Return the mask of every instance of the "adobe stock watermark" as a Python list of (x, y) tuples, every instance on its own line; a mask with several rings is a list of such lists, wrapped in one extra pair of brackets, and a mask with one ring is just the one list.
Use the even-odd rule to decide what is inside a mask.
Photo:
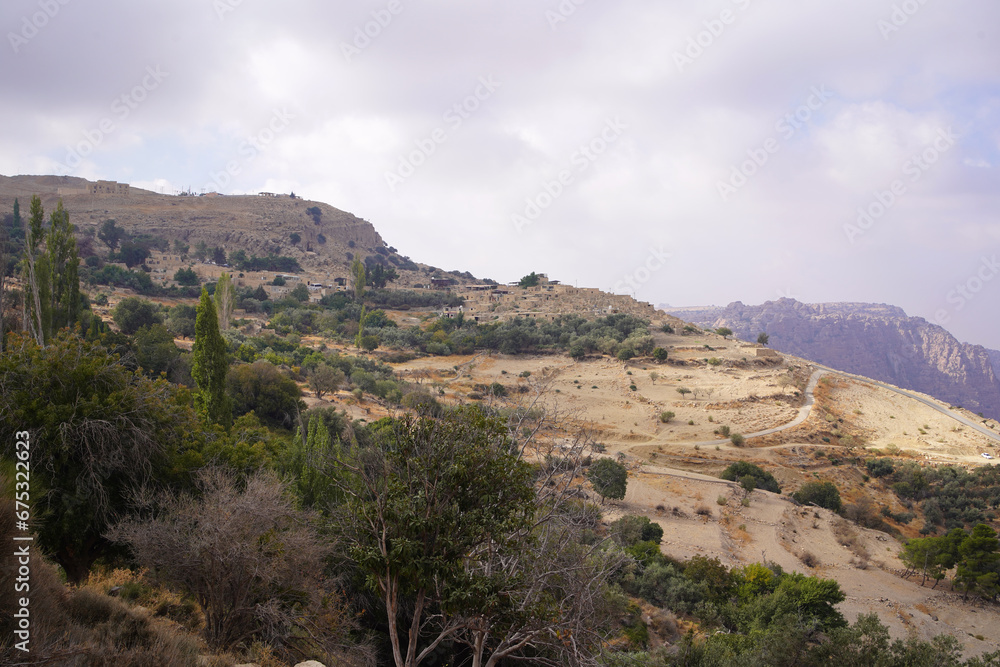
[(40, 9), (29, 16), (22, 16), (19, 32), (8, 32), (8, 39), (15, 54), (19, 53), (20, 49), (32, 39), (58, 15), (62, 7), (68, 4), (72, 0), (39, 0), (37, 4)]
[(888, 41), (893, 33), (897, 32), (903, 28), (910, 20), (914, 16), (927, 4), (928, 0), (906, 0), (897, 4), (893, 4), (892, 11), (887, 19), (879, 19), (876, 24), (884, 40)]
[(114, 99), (110, 106), (110, 115), (101, 119), (93, 129), (83, 131), (83, 140), (71, 146), (67, 146), (67, 154), (63, 163), (57, 164), (57, 168), (65, 175), (70, 173), (82, 164), (84, 158), (93, 153), (95, 149), (127, 119), (170, 74), (164, 71), (158, 66), (148, 66), (140, 82), (127, 92)]
[[(843, 229), (849, 242), (855, 245), (857, 238), (868, 232), (908, 191), (907, 182), (902, 179), (896, 179), (890, 183), (886, 190), (876, 190), (870, 203), (857, 209), (858, 216), (855, 224), (845, 223)], [(938, 162), (942, 155), (952, 148), (959, 138), (950, 127), (946, 129), (939, 129), (933, 142), (920, 152), (911, 156), (902, 164), (902, 174), (907, 177), (910, 183), (915, 183)]]
[(525, 199), (525, 208), (521, 212), (512, 214), (511, 219), (516, 230), (521, 233), (524, 227), (534, 223), (544, 211), (548, 209), (574, 182), (577, 174), (582, 174), (607, 151), (622, 135), (629, 126), (616, 116), (606, 121), (604, 127), (595, 137), (583, 144), (571, 155), (569, 162), (574, 169), (566, 168), (559, 170), (553, 180), (545, 180), (536, 194)]
[(815, 112), (821, 109), (835, 95), (827, 89), (825, 85), (813, 86), (804, 103), (792, 112), (786, 114), (777, 120), (773, 125), (781, 140), (773, 136), (763, 141), (761, 146), (752, 148), (747, 150), (748, 159), (737, 166), (732, 167), (728, 181), (717, 181), (717, 189), (723, 202), (727, 202), (731, 196), (748, 183), (750, 178), (766, 165), (772, 156), (781, 150), (781, 141), (788, 141), (809, 122)]
[(654, 273), (664, 268), (672, 255), (664, 249), (663, 243), (656, 247), (650, 247), (647, 255), (643, 262), (630, 272), (622, 276), (622, 279), (615, 283), (611, 291), (615, 293), (630, 291), (633, 296), (640, 287), (650, 281)]
[(255, 159), (261, 153), (288, 127), (295, 116), (283, 108), (273, 110), (272, 116), (266, 126), (240, 143), (237, 152), (244, 159), (228, 161), (224, 170), (218, 172), (210, 172), (211, 180), (205, 184), (205, 190), (220, 192), (232, 182), (233, 177), (238, 176), (247, 165)]
[(433, 156), (437, 151), (439, 146), (447, 141), (449, 133), (456, 130), (488, 101), (502, 84), (490, 75), (479, 78), (477, 85), (470, 95), (447, 109), (442, 115), (442, 120), (449, 128), (437, 127), (424, 137), (414, 140), (415, 148), (406, 154), (399, 156), (396, 170), (386, 171), (384, 175), (389, 190), (394, 193), (397, 187), (402, 184)]
[(983, 256), (977, 269), (964, 281), (958, 284), (946, 294), (946, 301), (950, 307), (936, 310), (934, 316), (934, 323), (943, 326), (949, 322), (953, 314), (961, 311), (976, 298), (979, 293), (1000, 274), (1000, 265), (995, 254), (989, 257)]
[(219, 20), (221, 21), (225, 19), (226, 14), (233, 12), (243, 3), (243, 0), (213, 0), (213, 8)]
[[(730, 26), (736, 22), (738, 15), (734, 10), (728, 8), (721, 11), (717, 18), (708, 19), (703, 21), (704, 30), (699, 31), (696, 35), (689, 37), (687, 45), (682, 51), (675, 51), (673, 56), (679, 72), (683, 73), (685, 68), (693, 63), (705, 53), (707, 49), (711, 48)], [(751, 5), (753, 0), (731, 0), (740, 11), (746, 11)]]
[(355, 56), (360, 54), (387, 29), (397, 16), (403, 12), (404, 8), (401, 0), (390, 0), (384, 9), (371, 11), (372, 20), (368, 21), (362, 25), (355, 28), (352, 41), (350, 43), (342, 41), (339, 45), (341, 52), (349, 64)]
[(545, 17), (549, 24), (551, 30), (555, 31), (560, 24), (565, 22), (576, 13), (577, 8), (585, 4), (587, 0), (561, 0), (555, 10), (546, 10)]

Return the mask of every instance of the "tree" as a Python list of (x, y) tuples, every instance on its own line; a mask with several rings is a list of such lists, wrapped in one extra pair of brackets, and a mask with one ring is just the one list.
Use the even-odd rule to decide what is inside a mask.
[(522, 277), (517, 285), (522, 288), (528, 288), (538, 286), (540, 282), (540, 276), (534, 271), (529, 274)]
[(993, 599), (999, 591), (1000, 574), (997, 569), (997, 564), (1000, 559), (998, 540), (996, 530), (985, 524), (978, 524), (959, 546), (960, 559), (956, 565), (955, 583), (957, 588), (964, 591), (963, 599), (967, 599), (970, 592), (975, 592), (987, 598)]
[(228, 330), (236, 301), (235, 290), (231, 277), (227, 272), (223, 272), (218, 279), (213, 296), (221, 330)]
[(839, 512), (842, 506), (839, 490), (832, 482), (811, 481), (806, 483), (797, 491), (791, 496), (798, 502), (802, 504), (814, 504), (833, 511)]
[(755, 487), (775, 493), (780, 493), (781, 489), (773, 475), (754, 464), (744, 461), (740, 461), (731, 464), (720, 474), (720, 478), (729, 481), (740, 481), (746, 476), (752, 476), (755, 481)]
[(121, 245), (121, 249), (118, 256), (126, 265), (130, 269), (143, 264), (150, 255), (149, 247), (143, 243), (128, 241)]
[(757, 340), (758, 344), (766, 346), (769, 341), (769, 335), (763, 332), (758, 335)]
[(127, 335), (133, 335), (142, 327), (150, 327), (160, 321), (156, 305), (147, 300), (136, 297), (126, 297), (119, 302), (112, 312), (112, 318), (122, 332)]
[(309, 386), (316, 393), (316, 398), (321, 399), (324, 393), (328, 393), (336, 391), (339, 386), (343, 384), (346, 378), (342, 370), (336, 369), (325, 363), (321, 363), (309, 374)]
[(267, 291), (260, 284), (253, 293), (252, 298), (258, 301), (263, 302), (268, 300), (269, 298)]
[(662, 541), (663, 529), (659, 524), (651, 521), (646, 516), (630, 515), (625, 515), (611, 524), (611, 535), (618, 544), (624, 547), (629, 547), (641, 542), (653, 542), (658, 544)]
[(381, 264), (376, 264), (371, 270), (367, 272), (366, 284), (378, 289), (384, 289), (388, 283), (397, 279), (398, 275), (394, 267), (385, 267)]
[(215, 247), (212, 251), (212, 261), (217, 265), (222, 266), (227, 263), (226, 254), (222, 247)]
[(290, 234), (289, 239), (292, 245), (297, 245), (301, 241), (301, 237), (299, 233), (294, 232)]
[(200, 280), (198, 274), (191, 268), (184, 268), (182, 267), (177, 270), (172, 278), (180, 285), (185, 286), (196, 286), (200, 284)]
[(960, 529), (956, 529), (962, 533), (958, 540), (950, 539), (946, 536), (909, 539), (899, 557), (907, 567), (907, 572), (903, 575), (908, 577), (911, 572), (921, 571), (922, 575), (921, 586), (925, 583), (928, 576), (935, 579), (935, 587), (945, 576), (947, 571), (953, 567), (958, 558), (957, 548), (965, 538), (965, 533)]
[(345, 428), (345, 413), (339, 413), (332, 409), (316, 409), (309, 412), (306, 420), (301, 420), (291, 444), (286, 451), (281, 470), (291, 477), (298, 497), (305, 507), (321, 509), (325, 504), (338, 504), (344, 500), (338, 489), (338, 484), (344, 480), (339, 465), (343, 452), (340, 434)]
[(350, 271), (356, 300), (360, 302), (364, 294), (364, 291), (367, 280), (367, 274), (365, 265), (359, 259), (355, 258), (351, 265)]
[(733, 334), (732, 330), (726, 327), (721, 327), (716, 329), (716, 333), (726, 339)]
[(166, 324), (167, 328), (176, 335), (185, 338), (193, 338), (195, 334), (195, 328), (197, 313), (197, 309), (193, 306), (185, 304), (177, 304), (170, 309)]
[(24, 324), (38, 343), (43, 344), (51, 339), (54, 331), (64, 327), (71, 327), (79, 321), (82, 300), (79, 290), (78, 268), (79, 264), (73, 227), (60, 199), (56, 210), (51, 214), (48, 229), (44, 226), (44, 212), (39, 198), (34, 196), (31, 205), (31, 214), (25, 242), (22, 275), (24, 286)]
[(30, 215), (24, 252), (23, 271), (25, 318), (26, 327), (40, 346), (44, 345), (51, 334), (51, 274), (46, 255), (43, 250), (46, 232), (44, 225), (44, 211), (39, 197), (32, 196)]
[(496, 584), (489, 573), (474, 567), (476, 561), (503, 547), (510, 534), (530, 525), (535, 509), (530, 465), (519, 459), (501, 424), (474, 408), (454, 410), (441, 419), (404, 417), (388, 423), (374, 433), (373, 446), (357, 451), (342, 464), (350, 474), (342, 489), (347, 499), (339, 518), (348, 552), (384, 605), (393, 660), (398, 667), (419, 665), (443, 642), (456, 636), (467, 625), (458, 611), (491, 593)]
[(261, 359), (249, 364), (239, 364), (230, 369), (226, 377), (227, 395), (232, 399), (232, 414), (237, 417), (252, 411), (263, 423), (273, 428), (291, 428), (295, 425), (299, 411), (304, 407), (301, 403), (301, 391), (295, 381), (288, 377), (269, 361)]
[(79, 321), (81, 302), (78, 273), (79, 263), (73, 225), (69, 221), (69, 216), (60, 200), (55, 211), (51, 216), (47, 242), (49, 268), (51, 273), (51, 323), (52, 331), (65, 327), (71, 327)]
[(744, 492), (744, 497), (748, 497), (757, 487), (756, 478), (752, 475), (747, 474), (739, 479), (739, 483)]
[(226, 344), (220, 333), (218, 319), (212, 300), (203, 286), (196, 316), (195, 329), (195, 339), (193, 347), (192, 376), (198, 388), (195, 398), (195, 406), (209, 422), (221, 424), (227, 431), (232, 422), (232, 411), (230, 399), (226, 392), (226, 376), (228, 368), (228, 357)]
[(300, 282), (294, 287), (290, 293), (290, 296), (294, 299), (300, 302), (305, 302), (309, 300), (309, 291), (305, 284)]
[(592, 463), (587, 472), (587, 476), (594, 488), (601, 497), (603, 503), (607, 497), (620, 500), (624, 498), (627, 484), (627, 469), (621, 464), (609, 458), (600, 458)]
[(657, 347), (653, 350), (652, 355), (654, 360), (660, 363), (667, 360), (668, 356), (668, 352), (665, 348), (661, 347)]
[(121, 228), (117, 227), (116, 219), (108, 219), (103, 222), (100, 227), (97, 234), (98, 239), (102, 241), (108, 247), (110, 251), (114, 252), (121, 241), (127, 237), (127, 233)]
[(104, 536), (112, 516), (134, 511), (133, 492), (142, 486), (165, 480), (176, 452), (183, 450), (196, 429), (193, 412), (184, 405), (178, 388), (163, 380), (152, 380), (128, 369), (98, 343), (88, 342), (69, 332), (60, 332), (46, 347), (20, 334), (10, 336), (7, 352), (0, 356), (0, 452), (6, 461), (14, 460), (16, 431), (30, 432), (33, 515), (38, 544), (62, 566), (71, 582), (80, 583), (96, 560), (110, 553), (111, 546)]
[(181, 350), (176, 347), (173, 336), (164, 325), (157, 323), (149, 326), (145, 326), (136, 331), (134, 336), (136, 344), (136, 362), (153, 377), (163, 373), (169, 374), (181, 355)]
[(691, 393), (693, 392), (689, 389), (684, 387), (680, 387), (676, 389), (677, 393), (681, 394), (682, 398), (686, 397), (686, 395)]

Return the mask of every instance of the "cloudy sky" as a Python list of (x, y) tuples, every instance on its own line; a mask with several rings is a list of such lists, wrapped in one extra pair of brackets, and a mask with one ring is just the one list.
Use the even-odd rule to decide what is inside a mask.
[(566, 282), (632, 294), (643, 300), (677, 306), (761, 302), (787, 295), (806, 302), (867, 301), (890, 303), (945, 325), (961, 339), (1000, 348), (997, 313), (1000, 300), (1000, 200), (1000, 5), (994, 0), (720, 0), (677, 2), (576, 0), (289, 2), (255, 0), (6, 0), (0, 8), (5, 44), (0, 45), (0, 174), (55, 173), (123, 181), (158, 191), (290, 192), (332, 204), (372, 222), (390, 244), (419, 261), (509, 282), (534, 269)]

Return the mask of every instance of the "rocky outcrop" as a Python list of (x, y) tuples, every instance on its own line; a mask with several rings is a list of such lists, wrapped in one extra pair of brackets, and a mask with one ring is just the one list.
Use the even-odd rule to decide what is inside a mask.
[(990, 356), (994, 370), (998, 377), (1000, 377), (1000, 351), (987, 349), (987, 351)]
[(902, 309), (890, 305), (857, 303), (805, 304), (786, 298), (753, 307), (736, 302), (722, 308), (680, 309), (667, 311), (698, 325), (711, 328), (728, 327), (742, 340), (755, 341), (759, 333), (766, 332), (770, 337), (769, 346), (782, 352), (809, 359), (836, 368), (925, 393), (943, 401), (1000, 419), (1000, 384), (995, 367), (1000, 364), (1000, 353), (991, 354), (985, 347), (960, 342), (944, 329), (918, 317), (908, 317)]

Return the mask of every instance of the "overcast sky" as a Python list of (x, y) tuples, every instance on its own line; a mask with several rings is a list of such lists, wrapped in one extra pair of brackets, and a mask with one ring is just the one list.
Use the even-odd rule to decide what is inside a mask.
[(1000, 240), (998, 177), (1000, 154), (1000, 5), (994, 0), (727, 0), (679, 2), (568, 0), (318, 2), (245, 0), (6, 0), (0, 8), (5, 43), (0, 46), (0, 174), (55, 173), (123, 181), (156, 191), (289, 192), (336, 206), (372, 222), (388, 243), (418, 261), (509, 282), (535, 269), (574, 285), (599, 287), (670, 305), (754, 304), (788, 295), (805, 302), (868, 301), (900, 305), (910, 314), (942, 322), (961, 339), (999, 348)]

